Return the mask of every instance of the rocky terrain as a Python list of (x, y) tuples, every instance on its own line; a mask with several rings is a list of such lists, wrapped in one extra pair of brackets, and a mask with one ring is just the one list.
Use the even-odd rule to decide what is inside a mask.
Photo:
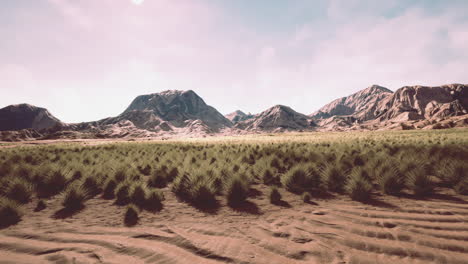
[(206, 104), (203, 99), (191, 90), (185, 91), (171, 90), (136, 97), (122, 114), (97, 121), (74, 124), (65, 124), (56, 118), (45, 109), (26, 104), (8, 106), (0, 110), (0, 140), (11, 141), (36, 139), (93, 138), (167, 137), (219, 135), (271, 132), (300, 131), (335, 131), (358, 130), (403, 129), (435, 129), (468, 126), (468, 86), (460, 83), (433, 87), (421, 86), (405, 86), (393, 92), (385, 87), (373, 85), (349, 96), (334, 100), (309, 116), (297, 112), (287, 106), (277, 105), (255, 115), (245, 113), (239, 110), (224, 116), (213, 107)]
[(338, 99), (323, 107), (316, 112), (310, 115), (319, 125), (322, 129), (333, 130), (360, 129), (403, 129), (426, 128), (445, 128), (457, 126), (466, 126), (468, 123), (467, 108), (468, 110), (468, 86), (460, 84), (447, 85), (431, 87), (423, 86), (406, 86), (399, 89), (393, 93), (388, 89), (375, 85), (349, 96)]

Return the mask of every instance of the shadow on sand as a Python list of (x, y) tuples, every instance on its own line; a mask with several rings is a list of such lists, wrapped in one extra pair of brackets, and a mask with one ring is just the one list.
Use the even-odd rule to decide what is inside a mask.
[(76, 214), (85, 208), (84, 204), (83, 206), (82, 204), (81, 206), (69, 208), (63, 208), (55, 212), (52, 217), (55, 219), (63, 219), (68, 218)]
[(239, 212), (243, 212), (256, 215), (260, 215), (263, 214), (260, 210), (260, 209), (255, 203), (248, 201), (244, 201), (244, 202), (233, 204), (228, 204), (233, 210)]

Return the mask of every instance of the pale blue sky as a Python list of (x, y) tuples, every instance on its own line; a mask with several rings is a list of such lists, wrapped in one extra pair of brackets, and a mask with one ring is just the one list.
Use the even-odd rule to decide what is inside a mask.
[(468, 1), (378, 0), (255, 0), (146, 0), (138, 6), (130, 0), (2, 0), (0, 4), (0, 107), (24, 102), (48, 108), (56, 116), (66, 122), (90, 121), (120, 114), (136, 95), (159, 92), (168, 89), (193, 90), (224, 114), (237, 110), (256, 113), (276, 104), (284, 104), (308, 115), (333, 99), (350, 94), (373, 84), (379, 84), (395, 90), (405, 85), (439, 85), (449, 83), (468, 83)]

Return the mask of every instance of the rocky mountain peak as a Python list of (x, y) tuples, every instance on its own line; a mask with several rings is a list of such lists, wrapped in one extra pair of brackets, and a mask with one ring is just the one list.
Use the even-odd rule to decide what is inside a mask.
[[(231, 127), (232, 123), (214, 108), (206, 104), (203, 99), (191, 90), (184, 91), (178, 90), (167, 90), (162, 92), (139, 96), (134, 99), (130, 105), (117, 119), (127, 119), (138, 124), (139, 128), (152, 129), (163, 121), (169, 122), (169, 124), (175, 127), (185, 127), (187, 124), (186, 120), (199, 120), (204, 123), (208, 127), (215, 130), (225, 127)], [(140, 120), (142, 116), (145, 116), (144, 120)], [(151, 122), (147, 122), (149, 119)]]

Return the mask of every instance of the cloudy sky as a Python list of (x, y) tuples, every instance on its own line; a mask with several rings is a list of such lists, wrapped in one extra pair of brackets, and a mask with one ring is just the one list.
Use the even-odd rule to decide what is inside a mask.
[(55, 116), (66, 122), (90, 121), (120, 114), (136, 95), (159, 92), (167, 89), (194, 90), (208, 103), (224, 114), (240, 109), (247, 112), (257, 113), (275, 104), (284, 104), (308, 115), (330, 101), (375, 84), (395, 90), (405, 85), (439, 85), (449, 83), (468, 83), (468, 1), (462, 0), (361, 0), (112, 0), (0, 0), (0, 107), (24, 102), (48, 108)]

